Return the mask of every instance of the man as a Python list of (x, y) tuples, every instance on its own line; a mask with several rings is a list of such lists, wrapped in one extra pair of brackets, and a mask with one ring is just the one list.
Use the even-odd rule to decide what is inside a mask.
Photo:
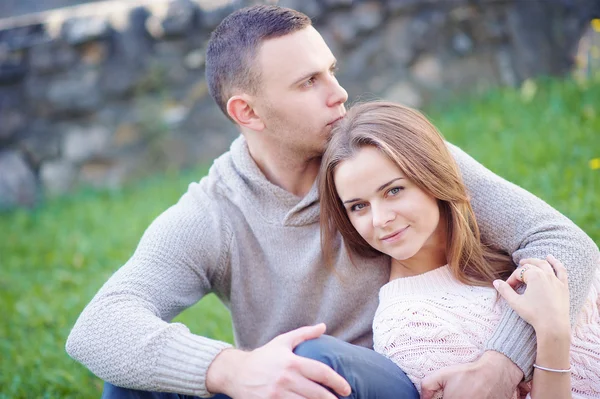
[[(79, 318), (67, 342), (67, 352), (107, 382), (104, 397), (179, 397), (147, 391), (240, 398), (332, 398), (351, 395), (356, 398), (410, 398), (419, 397), (403, 373), (391, 362), (369, 349), (372, 345), (371, 323), (377, 304), (378, 289), (390, 278), (386, 259), (366, 260), (355, 267), (341, 248), (333, 270), (322, 263), (318, 220), (319, 212), (315, 182), (321, 156), (334, 123), (344, 115), (347, 94), (335, 79), (336, 59), (304, 13), (273, 6), (255, 6), (231, 13), (214, 31), (208, 46), (206, 72), (211, 94), (226, 115), (239, 126), (242, 134), (232, 145), (231, 150), (216, 160), (208, 175), (150, 225), (131, 259), (107, 281)], [(553, 252), (569, 268), (571, 281), (588, 288), (597, 251), (593, 242), (567, 219), (535, 197), (496, 176), (459, 150), (454, 149), (486, 239), (512, 254), (516, 261)], [(524, 375), (529, 375), (535, 351), (531, 328), (509, 309), (482, 358), (475, 362), (442, 370), (424, 383), (424, 397), (442, 388), (445, 398), (509, 398)], [(210, 292), (216, 293), (231, 310), (237, 347), (190, 333), (185, 326), (169, 321)], [(523, 205), (519, 214), (505, 214), (503, 208), (515, 202)], [(579, 307), (586, 292), (571, 292), (573, 306)]]

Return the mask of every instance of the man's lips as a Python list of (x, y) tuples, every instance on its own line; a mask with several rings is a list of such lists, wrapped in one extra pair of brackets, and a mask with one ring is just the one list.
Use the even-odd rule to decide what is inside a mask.
[(395, 239), (400, 237), (409, 227), (410, 226), (407, 226), (393, 233), (387, 235), (380, 238), (381, 241), (392, 241)]
[(339, 117), (327, 124), (328, 126), (332, 125), (343, 118), (345, 116), (341, 116)]

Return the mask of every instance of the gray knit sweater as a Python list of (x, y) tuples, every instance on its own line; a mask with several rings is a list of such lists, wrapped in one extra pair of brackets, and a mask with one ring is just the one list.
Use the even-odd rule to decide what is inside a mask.
[[(351, 265), (344, 251), (339, 251), (335, 275), (322, 266), (318, 217), (319, 210), (316, 186), (302, 199), (268, 182), (250, 157), (245, 140), (241, 136), (232, 145), (231, 150), (216, 160), (207, 177), (191, 185), (179, 201), (156, 219), (145, 232), (132, 258), (108, 280), (79, 317), (67, 341), (67, 352), (99, 377), (118, 386), (147, 390), (209, 396), (205, 384), (206, 371), (212, 360), (229, 344), (192, 334), (183, 324), (170, 322), (174, 317), (213, 291), (231, 311), (236, 344), (239, 348), (250, 349), (263, 345), (277, 335), (302, 326), (325, 322), (329, 334), (358, 345), (372, 347), (372, 320), (378, 303), (378, 290), (389, 279), (389, 261), (384, 258), (361, 261), (357, 268)], [(483, 234), (488, 240), (512, 254), (516, 263), (523, 257), (544, 257), (550, 252), (563, 262), (569, 271), (573, 313), (580, 308), (599, 257), (596, 245), (570, 221), (539, 199), (493, 174), (456, 147), (450, 146), (463, 174)], [(511, 311), (505, 315), (488, 347), (506, 354), (528, 374), (534, 358), (535, 340), (530, 327)]]

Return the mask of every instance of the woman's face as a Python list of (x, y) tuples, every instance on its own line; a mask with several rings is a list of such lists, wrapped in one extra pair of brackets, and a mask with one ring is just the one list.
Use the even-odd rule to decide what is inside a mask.
[(339, 164), (335, 170), (334, 179), (338, 195), (343, 203), (352, 224), (359, 234), (374, 248), (399, 261), (404, 261), (412, 258), (419, 254), (418, 258), (427, 257), (427, 252), (435, 253), (439, 252), (441, 243), (438, 227), (440, 219), (440, 213), (436, 199), (432, 197), (404, 177), (399, 167), (376, 148), (368, 146), (361, 149), (354, 157)]

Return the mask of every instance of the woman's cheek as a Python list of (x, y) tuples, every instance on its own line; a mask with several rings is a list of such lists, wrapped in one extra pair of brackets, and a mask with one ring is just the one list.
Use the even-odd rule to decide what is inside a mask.
[(364, 217), (359, 217), (356, 224), (355, 223), (355, 227), (360, 235), (367, 241), (371, 241), (370, 238), (369, 223), (366, 217), (362, 216)]

